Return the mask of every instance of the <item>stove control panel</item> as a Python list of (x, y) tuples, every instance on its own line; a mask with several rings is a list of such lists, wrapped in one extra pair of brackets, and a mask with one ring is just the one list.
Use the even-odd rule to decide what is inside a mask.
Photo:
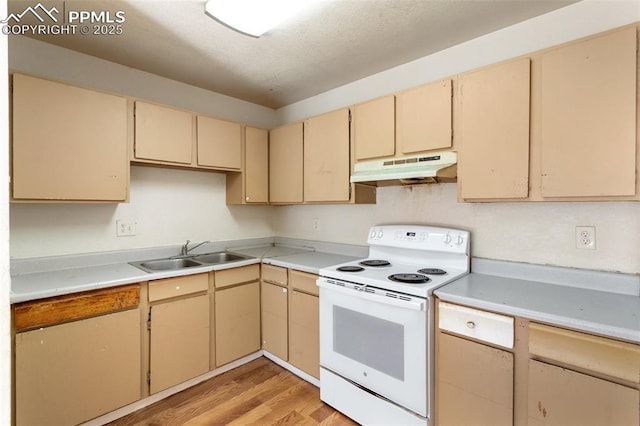
[(462, 253), (467, 253), (469, 244), (469, 232), (456, 229), (414, 225), (386, 225), (372, 227), (369, 232), (368, 241), (369, 245), (375, 245), (408, 248), (422, 250), (429, 250)]

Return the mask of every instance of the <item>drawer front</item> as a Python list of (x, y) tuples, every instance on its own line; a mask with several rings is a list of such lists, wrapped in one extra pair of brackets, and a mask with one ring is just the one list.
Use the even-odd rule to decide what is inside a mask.
[(543, 325), (531, 322), (529, 326), (529, 352), (534, 355), (562, 362), (571, 365), (636, 383), (640, 383), (640, 345), (638, 345), (551, 326)]
[(215, 288), (222, 288), (241, 283), (256, 281), (260, 279), (260, 265), (257, 264), (247, 266), (216, 271), (215, 274)]
[(318, 277), (317, 275), (294, 270), (290, 270), (290, 284), (292, 288), (315, 295), (319, 294), (318, 288), (316, 284)]
[(265, 282), (274, 284), (282, 286), (288, 286), (287, 272), (287, 268), (276, 266), (264, 264), (262, 266), (262, 280)]
[(452, 304), (444, 302), (440, 302), (438, 311), (439, 315), (439, 325), (440, 329), (452, 332), (497, 345), (507, 348), (513, 348), (514, 340), (514, 319), (510, 317)]
[(149, 282), (149, 287), (148, 291), (149, 295), (149, 301), (152, 302), (196, 293), (205, 292), (208, 290), (208, 273), (177, 277), (153, 281)]
[(118, 287), (103, 289), (26, 302), (14, 305), (14, 324), (16, 332), (48, 326), (56, 324), (110, 313), (138, 307), (140, 291), (140, 284), (136, 284)]

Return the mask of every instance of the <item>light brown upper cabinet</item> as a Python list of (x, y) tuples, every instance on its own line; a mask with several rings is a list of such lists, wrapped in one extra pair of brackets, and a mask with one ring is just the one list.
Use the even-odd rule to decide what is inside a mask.
[(384, 97), (353, 106), (353, 142), (355, 146), (355, 160), (359, 161), (391, 156), (395, 155), (395, 95), (391, 95)]
[(242, 163), (242, 126), (240, 123), (221, 120), (216, 118), (201, 116), (197, 116), (197, 162), (198, 166), (212, 167), (220, 169), (225, 169), (240, 170)]
[(269, 199), (272, 204), (291, 204), (303, 202), (303, 123), (296, 123), (272, 129), (269, 134)]
[(636, 194), (636, 59), (637, 29), (633, 27), (548, 51), (541, 56), (541, 196), (546, 197), (573, 197), (632, 196)]
[(429, 84), (401, 92), (396, 95), (396, 152), (401, 155), (409, 155), (431, 150), (443, 150), (452, 148), (452, 82), (450, 78), (442, 81)]
[(515, 199), (527, 197), (529, 184), (529, 134), (530, 96), (530, 58), (525, 58), (462, 74), (459, 78), (459, 89), (460, 115), (458, 120), (460, 149), (458, 171), (458, 190), (460, 199)]
[(134, 155), (136, 159), (151, 160), (188, 165), (192, 163), (193, 134), (193, 115), (189, 112), (139, 101), (135, 101), (135, 138)]
[(13, 95), (12, 180), (12, 200), (83, 201), (106, 201), (121, 202), (127, 200), (129, 183), (127, 99), (121, 97), (18, 74), (13, 74)]
[(304, 202), (348, 202), (350, 195), (350, 181), (349, 109), (345, 108), (340, 110), (321, 115), (305, 120), (304, 125)]
[(267, 130), (245, 126), (244, 130), (245, 134), (244, 143), (243, 162), (242, 172), (234, 173), (228, 173), (226, 177), (227, 190), (226, 195), (226, 200), (227, 204), (266, 204), (269, 200), (269, 155), (268, 132)]

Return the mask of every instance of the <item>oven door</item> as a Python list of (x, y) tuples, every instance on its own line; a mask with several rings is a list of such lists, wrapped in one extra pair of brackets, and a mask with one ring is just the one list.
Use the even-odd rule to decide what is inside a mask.
[(427, 413), (427, 320), (428, 300), (348, 283), (322, 277), (317, 282), (320, 289), (320, 365), (397, 404), (426, 417)]

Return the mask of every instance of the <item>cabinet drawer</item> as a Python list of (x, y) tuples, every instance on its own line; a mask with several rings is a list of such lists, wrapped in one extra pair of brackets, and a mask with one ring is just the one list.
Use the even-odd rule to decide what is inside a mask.
[(177, 277), (159, 280), (150, 282), (148, 291), (149, 295), (149, 301), (152, 302), (160, 300), (168, 299), (195, 293), (204, 292), (208, 291), (208, 273), (194, 275)]
[(262, 267), (262, 281), (283, 286), (287, 286), (288, 282), (287, 275), (287, 268), (282, 267), (263, 264)]
[(228, 269), (215, 272), (215, 288), (224, 288), (236, 284), (250, 282), (259, 280), (260, 275), (259, 268), (259, 264), (255, 264), (248, 266)]
[(315, 295), (319, 294), (318, 288), (316, 284), (318, 277), (317, 275), (298, 271), (294, 270), (290, 270), (290, 283), (293, 288), (299, 290)]
[(140, 284), (104, 289), (54, 297), (45, 299), (26, 302), (14, 305), (14, 324), (16, 332), (53, 325), (61, 323), (110, 313), (137, 307), (139, 303)]
[(628, 343), (545, 325), (529, 323), (529, 352), (534, 355), (562, 362), (571, 365), (636, 383), (640, 383), (640, 345)]
[(444, 302), (439, 302), (439, 325), (440, 329), (453, 332), (458, 334), (501, 346), (507, 348), (513, 348), (514, 338), (514, 322), (513, 318), (497, 314), (486, 312), (471, 308), (451, 304)]

